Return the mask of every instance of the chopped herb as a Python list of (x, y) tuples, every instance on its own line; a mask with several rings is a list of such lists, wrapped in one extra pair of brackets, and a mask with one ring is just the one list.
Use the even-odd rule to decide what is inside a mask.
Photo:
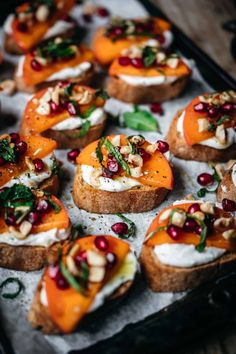
[(102, 163), (103, 160), (102, 147), (105, 141), (105, 139), (103, 136), (99, 141), (96, 148), (96, 156), (99, 162)]
[(207, 192), (207, 189), (206, 188), (202, 188), (197, 192), (197, 196), (201, 198), (205, 196)]
[(73, 89), (76, 84), (77, 83), (70, 83), (69, 85), (64, 88), (64, 94), (68, 96), (71, 96), (73, 91)]
[(161, 231), (167, 230), (167, 226), (162, 226), (155, 229), (155, 230), (147, 235), (145, 239), (147, 240), (151, 238), (157, 234), (155, 233), (157, 233)]
[(115, 214), (120, 218), (126, 223), (128, 224), (128, 232), (127, 234), (119, 235), (119, 237), (123, 239), (127, 239), (131, 237), (134, 237), (136, 232), (136, 227), (135, 223), (123, 215), (119, 213)]
[(25, 206), (32, 207), (34, 203), (34, 196), (31, 190), (27, 187), (21, 184), (15, 184), (11, 187), (6, 189), (0, 193), (0, 206), (2, 207), (11, 208), (15, 208), (21, 206)]
[(128, 136), (127, 139), (128, 146), (131, 148), (131, 154), (134, 154), (132, 155), (136, 154), (137, 150), (136, 152), (136, 148), (134, 144), (132, 144), (130, 140), (133, 136)]
[(60, 204), (59, 206), (52, 198), (50, 193), (46, 192), (44, 192), (44, 194), (47, 198), (49, 202), (53, 208), (56, 214), (58, 214), (61, 210)]
[(67, 269), (65, 265), (61, 259), (60, 264), (61, 271), (67, 281), (70, 285), (72, 287), (77, 291), (81, 293), (85, 292), (84, 291), (80, 284), (77, 280)]
[(196, 247), (196, 250), (201, 253), (202, 252), (204, 251), (206, 245), (207, 231), (207, 227), (203, 221), (198, 220), (200, 224), (201, 228), (200, 242), (199, 243)]
[(25, 289), (25, 288), (22, 282), (17, 278), (14, 277), (10, 277), (6, 279), (0, 284), (0, 289), (4, 288), (5, 287), (9, 284), (11, 284), (15, 283), (17, 286), (17, 290), (15, 292), (7, 293), (3, 293), (0, 295), (4, 298), (9, 299), (14, 299), (19, 295), (21, 291)]
[(82, 137), (86, 135), (88, 132), (90, 128), (91, 124), (92, 123), (88, 120), (86, 120), (82, 125), (82, 126), (78, 135), (78, 137)]
[(16, 163), (17, 159), (17, 157), (14, 148), (10, 146), (10, 141), (7, 139), (2, 139), (0, 142), (0, 157), (2, 157), (6, 162), (15, 163)]
[(108, 150), (115, 158), (120, 165), (127, 174), (130, 175), (130, 170), (129, 166), (123, 158), (120, 152), (115, 148), (110, 141), (106, 139), (104, 143), (105, 146)]
[(221, 125), (227, 121), (231, 120), (231, 116), (227, 115), (222, 115), (220, 119), (209, 125), (208, 131), (213, 132), (216, 130), (217, 126)]
[(143, 58), (144, 65), (145, 67), (149, 67), (152, 66), (156, 59), (156, 54), (152, 47), (150, 46), (146, 46), (143, 50), (142, 58)]
[(155, 117), (149, 112), (145, 110), (141, 110), (136, 104), (134, 107), (134, 111), (132, 112), (126, 112), (123, 114), (124, 120), (125, 125), (130, 128), (135, 130), (142, 131), (156, 131), (160, 132), (160, 129), (157, 121)]
[(60, 166), (60, 165), (55, 157), (56, 156), (52, 156), (53, 157), (51, 159), (52, 163), (51, 167), (50, 167), (53, 174), (58, 176), (61, 179), (63, 176)]
[(73, 241), (77, 240), (80, 236), (84, 234), (84, 232), (81, 224), (75, 224), (77, 225), (73, 225), (71, 235), (70, 240)]
[(85, 112), (79, 114), (81, 118), (88, 118), (94, 110), (96, 110), (97, 107), (94, 105), (92, 105), (92, 106), (88, 108)]
[(95, 95), (96, 97), (100, 97), (105, 100), (110, 98), (110, 97), (107, 93), (107, 92), (101, 89), (97, 91), (96, 91)]
[(76, 45), (77, 45), (81, 42), (76, 38), (63, 38), (61, 42), (57, 43), (56, 44), (55, 40), (51, 40), (47, 42), (40, 45), (37, 50), (37, 54), (44, 58), (54, 59), (64, 59), (69, 58), (75, 55), (75, 51), (73, 47), (71, 46)]

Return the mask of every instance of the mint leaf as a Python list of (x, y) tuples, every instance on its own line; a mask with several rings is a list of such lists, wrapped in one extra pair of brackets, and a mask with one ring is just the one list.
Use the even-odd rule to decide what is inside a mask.
[(16, 163), (17, 159), (14, 149), (10, 145), (10, 143), (8, 139), (2, 139), (0, 142), (0, 157), (2, 157), (6, 162), (15, 163)]
[(121, 166), (125, 172), (129, 175), (130, 175), (130, 170), (129, 166), (123, 158), (119, 151), (114, 147), (110, 141), (106, 139), (104, 143), (105, 146), (111, 154), (115, 157), (117, 161)]
[(152, 66), (156, 59), (156, 54), (151, 46), (146, 46), (143, 51), (143, 55), (142, 56), (144, 64), (145, 67), (149, 67)]
[(130, 128), (135, 130), (142, 131), (160, 131), (158, 123), (154, 116), (149, 112), (145, 110), (141, 110), (137, 107), (139, 106), (134, 106), (134, 112), (126, 112), (123, 114), (124, 120), (125, 125)]
[(34, 203), (34, 196), (31, 190), (27, 187), (21, 184), (15, 184), (11, 187), (6, 189), (2, 192), (0, 194), (0, 206), (3, 207), (10, 208), (14, 208), (20, 206), (27, 206), (32, 207)]
[(7, 293), (2, 293), (1, 296), (6, 299), (14, 299), (19, 295), (21, 291), (25, 289), (24, 285), (23, 284), (18, 278), (14, 277), (10, 277), (6, 279), (0, 284), (0, 289), (4, 288), (5, 287), (9, 284), (15, 283), (17, 286), (17, 288), (15, 292)]
[(134, 237), (136, 232), (136, 227), (135, 223), (126, 217), (122, 214), (120, 213), (115, 214), (120, 218), (126, 223), (128, 224), (128, 233), (123, 235), (119, 235), (119, 237), (123, 239), (127, 239), (131, 237)]
[(78, 137), (82, 137), (86, 135), (88, 132), (90, 128), (91, 124), (92, 123), (88, 120), (86, 120), (83, 124), (80, 130), (80, 134), (79, 132)]

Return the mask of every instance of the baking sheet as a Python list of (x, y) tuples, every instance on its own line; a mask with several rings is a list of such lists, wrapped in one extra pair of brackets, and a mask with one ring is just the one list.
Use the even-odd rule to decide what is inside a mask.
[[(169, 305), (184, 295), (184, 293), (175, 294), (171, 293), (154, 293), (147, 287), (145, 282), (139, 274), (133, 288), (128, 296), (117, 306), (109, 308), (109, 312), (95, 316), (86, 327), (71, 335), (55, 336), (44, 335), (37, 331), (31, 329), (26, 317), (33, 296), (34, 290), (41, 275), (41, 271), (26, 273), (0, 269), (0, 280), (13, 276), (17, 277), (25, 284), (25, 292), (21, 294), (14, 300), (8, 300), (0, 297), (0, 309), (3, 321), (3, 325), (16, 353), (21, 354), (43, 353), (48, 354), (57, 353), (61, 354), (73, 349), (82, 349), (111, 336), (123, 329), (128, 324), (137, 322)], [(159, 210), (176, 200), (181, 198), (190, 193), (196, 193), (199, 188), (196, 182), (196, 178), (199, 173), (207, 171), (209, 167), (204, 163), (180, 160), (172, 157), (171, 160), (174, 167), (175, 183), (174, 191), (170, 193), (161, 206), (150, 212), (139, 214), (128, 214), (129, 218), (137, 224), (137, 236), (129, 242), (138, 255), (140, 251), (144, 235), (150, 223)], [(67, 209), (72, 222), (82, 224), (87, 234), (111, 233), (110, 226), (119, 219), (114, 215), (100, 215), (88, 213), (75, 207), (71, 196), (72, 184), (75, 167), (66, 160), (67, 150), (56, 151), (57, 157), (63, 161), (63, 169), (68, 178), (64, 183), (61, 199)], [(177, 110), (183, 107), (194, 97), (203, 92), (212, 90), (202, 77), (192, 61), (193, 75), (191, 81), (182, 96), (169, 102), (163, 104), (164, 116), (156, 116), (161, 129), (161, 134), (154, 132), (142, 133), (147, 139), (154, 142), (158, 139), (164, 139), (171, 121)], [(16, 131), (26, 103), (30, 96), (18, 93), (11, 97), (0, 96), (3, 115), (11, 114), (17, 118), (16, 124), (5, 129), (1, 129), (1, 133)], [(127, 0), (123, 2), (116, 0), (105, 1), (98, 0), (93, 3), (109, 8), (112, 14), (127, 17), (137, 17), (147, 15), (144, 9), (136, 0)], [(106, 105), (107, 111), (117, 114), (132, 109), (132, 105), (128, 105), (112, 99)], [(105, 134), (116, 133), (134, 134), (134, 130), (121, 128), (110, 122)], [(86, 25), (88, 32), (86, 39), (88, 43), (95, 28), (107, 20), (96, 18), (92, 24)], [(12, 70), (8, 71), (10, 64), (18, 60), (14, 57), (6, 55), (9, 64), (4, 66), (1, 78), (10, 78)], [(80, 22), (81, 6), (77, 6), (73, 12), (73, 16)], [(214, 198), (214, 194), (209, 195), (209, 199)]]

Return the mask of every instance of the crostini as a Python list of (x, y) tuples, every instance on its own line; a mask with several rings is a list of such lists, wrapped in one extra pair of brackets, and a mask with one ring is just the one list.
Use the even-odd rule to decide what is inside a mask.
[(102, 138), (98, 141), (93, 142), (83, 149), (76, 160), (78, 164), (73, 186), (73, 195), (75, 204), (80, 208), (90, 212), (99, 213), (135, 213), (147, 211), (154, 208), (162, 202), (167, 194), (173, 187), (173, 177), (172, 170), (167, 158), (164, 154), (168, 152), (168, 144), (162, 141), (152, 144), (146, 141), (145, 138), (139, 135), (130, 136), (120, 135), (115, 135)]
[(60, 165), (54, 155), (54, 151), (57, 146), (56, 142), (53, 140), (38, 136), (23, 136), (16, 133), (0, 135), (0, 188), (9, 187), (16, 183), (22, 183), (28, 187), (39, 188), (51, 193), (57, 194), (59, 190), (60, 180)]
[(76, 241), (63, 247), (61, 254), (56, 262), (50, 265), (46, 269), (36, 291), (28, 317), (31, 324), (34, 328), (38, 328), (44, 332), (49, 334), (62, 333), (70, 333), (75, 330), (78, 325), (85, 316), (94, 311), (110, 299), (114, 299), (120, 297), (127, 292), (133, 282), (135, 276), (137, 265), (136, 259), (128, 243), (111, 236), (89, 236), (77, 239)]
[(170, 24), (162, 19), (149, 17), (148, 18), (138, 19), (126, 19), (114, 18), (108, 26), (99, 28), (95, 34), (92, 45), (95, 55), (98, 60), (102, 65), (106, 65), (112, 62), (116, 58), (118, 57), (122, 50), (127, 48), (134, 44), (146, 41), (151, 38), (155, 39), (161, 47), (168, 47), (172, 43), (173, 37)]
[(55, 36), (71, 30), (73, 25), (66, 20), (66, 16), (75, 4), (75, 0), (52, 0), (48, 1), (38, 0), (33, 1), (27, 2), (17, 7), (15, 13), (8, 16), (3, 26), (4, 36), (4, 47), (7, 52), (14, 54), (20, 54), (27, 53), (37, 45), (41, 40)]
[(231, 211), (236, 211), (236, 161), (234, 161), (232, 165), (226, 172), (222, 180), (221, 181), (217, 190), (217, 200), (222, 203), (226, 205), (224, 206), (229, 209)]
[(77, 37), (66, 38), (60, 37), (56, 37), (56, 38), (43, 42), (34, 49), (33, 52), (20, 57), (14, 76), (16, 84), (18, 90), (33, 93), (44, 87), (57, 84), (60, 80), (67, 80), (73, 82), (79, 82), (85, 84), (89, 84), (94, 72), (94, 56), (91, 50), (84, 45), (79, 43), (80, 42)]
[(60, 201), (54, 196), (41, 190), (31, 189), (22, 184), (15, 184), (10, 187), (1, 188), (0, 195), (0, 267), (25, 271), (32, 271), (42, 268), (48, 257), (54, 257), (58, 250), (58, 246), (66, 239), (70, 236), (70, 222), (66, 210)]
[(172, 292), (183, 291), (194, 288), (202, 283), (222, 274), (236, 263), (236, 245), (235, 241), (236, 233), (236, 221), (231, 214), (217, 207), (211, 202), (191, 201), (180, 201), (162, 210), (154, 220), (148, 230), (145, 238), (140, 257), (140, 261), (149, 285), (153, 291), (162, 292)]
[(236, 158), (236, 104), (236, 92), (232, 90), (220, 92), (209, 94), (205, 94), (196, 98), (184, 109), (177, 113), (170, 126), (167, 138), (170, 147), (170, 151), (177, 157), (188, 160), (205, 161), (227, 161)]
[(80, 148), (101, 137), (105, 125), (106, 117), (103, 107), (107, 97), (106, 93), (100, 90), (95, 90), (91, 88), (74, 83), (63, 81), (58, 84), (54, 87), (50, 87), (39, 92), (31, 98), (26, 107), (23, 117), (20, 132), (25, 135), (40, 134), (46, 137), (52, 138), (58, 142), (58, 148)]
[(141, 44), (136, 44), (127, 49), (124, 49), (118, 57), (112, 63), (109, 69), (109, 78), (107, 88), (108, 94), (112, 97), (130, 103), (143, 104), (153, 102), (161, 102), (178, 96), (184, 89), (191, 75), (191, 68), (175, 53), (159, 49), (157, 40), (152, 39)]

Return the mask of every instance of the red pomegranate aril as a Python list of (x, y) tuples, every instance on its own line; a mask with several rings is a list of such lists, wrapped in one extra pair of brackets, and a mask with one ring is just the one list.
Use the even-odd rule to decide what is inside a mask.
[(115, 173), (117, 173), (119, 170), (119, 165), (117, 161), (113, 160), (109, 160), (107, 163), (107, 168), (110, 172)]
[(210, 107), (208, 110), (208, 115), (211, 119), (212, 118), (216, 117), (219, 111), (216, 107)]
[(20, 141), (20, 137), (18, 133), (10, 133), (11, 141), (13, 143), (18, 143)]
[(224, 113), (231, 113), (234, 109), (234, 105), (229, 103), (226, 103), (221, 106), (221, 111)]
[(63, 275), (61, 271), (61, 269), (59, 269), (55, 277), (56, 284), (59, 289), (64, 290), (68, 289), (70, 285), (69, 284), (66, 279)]
[(164, 35), (160, 34), (156, 36), (156, 38), (159, 42), (160, 44), (164, 44), (166, 40), (165, 39)]
[(0, 159), (0, 166), (3, 166), (6, 162), (1, 156)]
[(113, 177), (113, 173), (106, 168), (104, 168), (102, 172), (102, 177), (108, 178), (112, 178)]
[(35, 167), (36, 172), (42, 172), (44, 170), (45, 166), (44, 162), (40, 159), (38, 158), (34, 160), (33, 159), (33, 163)]
[(50, 105), (51, 113), (57, 113), (59, 109), (59, 105), (54, 102), (51, 102)]
[(109, 269), (111, 269), (117, 262), (117, 258), (116, 254), (112, 253), (113, 252), (109, 252), (106, 254), (107, 266), (105, 266)]
[(112, 161), (117, 161), (113, 154), (109, 153), (108, 156), (108, 162), (109, 160)]
[(37, 211), (33, 211), (29, 213), (28, 217), (28, 221), (33, 225), (37, 223), (40, 219), (40, 215)]
[(169, 144), (167, 142), (160, 140), (157, 141), (158, 146), (158, 150), (162, 153), (164, 154), (165, 153), (169, 151)]
[(199, 234), (200, 235), (202, 231), (201, 227), (200, 226), (199, 224), (195, 229), (195, 233)]
[(59, 269), (59, 265), (55, 264), (56, 265), (50, 265), (48, 268), (48, 274), (51, 279), (55, 280), (57, 276), (57, 274), (60, 268)]
[(70, 84), (69, 81), (64, 80), (60, 82), (59, 85), (59, 86), (64, 88), (65, 87), (66, 87)]
[(113, 232), (119, 235), (123, 235), (127, 234), (128, 230), (128, 225), (126, 223), (122, 222), (118, 222), (118, 223), (113, 224), (111, 228)]
[(184, 231), (190, 232), (194, 232), (199, 225), (198, 224), (196, 220), (189, 218), (187, 218), (183, 227)]
[(116, 28), (113, 28), (112, 33), (113, 34), (117, 36), (121, 35), (123, 32), (122, 28), (118, 27), (114, 27)]
[(6, 224), (9, 226), (14, 226), (16, 222), (16, 218), (15, 215), (8, 215), (6, 219)]
[(162, 115), (163, 113), (163, 111), (162, 107), (160, 103), (152, 103), (150, 107), (150, 109), (152, 113), (156, 113)]
[(92, 21), (92, 15), (84, 13), (83, 15), (82, 13), (83, 20), (88, 23), (91, 23)]
[(194, 111), (201, 113), (207, 112), (208, 106), (208, 104), (203, 102), (200, 102), (194, 106)]
[(48, 201), (44, 199), (40, 199), (37, 203), (37, 205), (36, 210), (40, 212), (40, 213), (44, 213), (49, 211), (51, 208), (51, 207)]
[(99, 7), (98, 9), (97, 7), (97, 15), (101, 17), (108, 17), (110, 14), (107, 8), (103, 7)]
[(180, 238), (182, 231), (183, 230), (179, 227), (172, 224), (170, 224), (167, 229), (167, 232), (170, 237), (175, 240), (178, 240)]
[(77, 266), (78, 267), (80, 268), (81, 267), (81, 263), (83, 262), (87, 262), (87, 253), (84, 249), (84, 251), (79, 251), (76, 255), (74, 259)]
[(200, 211), (200, 207), (199, 203), (193, 203), (188, 209), (188, 213), (191, 214), (196, 213), (194, 212)]
[(119, 56), (118, 61), (121, 66), (127, 66), (131, 64), (131, 59), (127, 56), (122, 56), (124, 57), (120, 57)]
[(20, 142), (15, 143), (15, 150), (17, 154), (22, 155), (26, 153), (27, 149), (27, 143), (23, 141), (18, 141)]
[(222, 206), (225, 211), (233, 212), (236, 211), (236, 202), (235, 202), (232, 200), (225, 198), (222, 201)]
[(104, 251), (108, 250), (109, 246), (109, 243), (107, 239), (103, 236), (97, 236), (95, 239), (94, 243), (95, 243), (96, 248), (102, 251)]
[(214, 180), (212, 176), (213, 175), (211, 175), (208, 173), (204, 173), (200, 174), (197, 178), (197, 182), (201, 185), (203, 186), (207, 186), (213, 184)]
[(73, 116), (77, 114), (76, 109), (73, 104), (69, 102), (67, 105), (67, 109), (68, 113), (72, 115)]
[(19, 32), (26, 33), (28, 31), (28, 27), (26, 23), (22, 22), (19, 22), (17, 25), (17, 29)]
[(132, 66), (136, 68), (143, 68), (144, 65), (143, 60), (142, 58), (132, 58), (131, 61)]
[(36, 59), (32, 59), (31, 62), (31, 66), (34, 71), (40, 71), (42, 70), (42, 66)]
[(80, 152), (80, 150), (78, 149), (72, 149), (71, 151), (67, 153), (67, 156), (68, 160), (74, 163), (75, 163), (76, 159)]
[(151, 155), (142, 148), (138, 148), (137, 151), (137, 152), (142, 158), (144, 163), (150, 159)]

